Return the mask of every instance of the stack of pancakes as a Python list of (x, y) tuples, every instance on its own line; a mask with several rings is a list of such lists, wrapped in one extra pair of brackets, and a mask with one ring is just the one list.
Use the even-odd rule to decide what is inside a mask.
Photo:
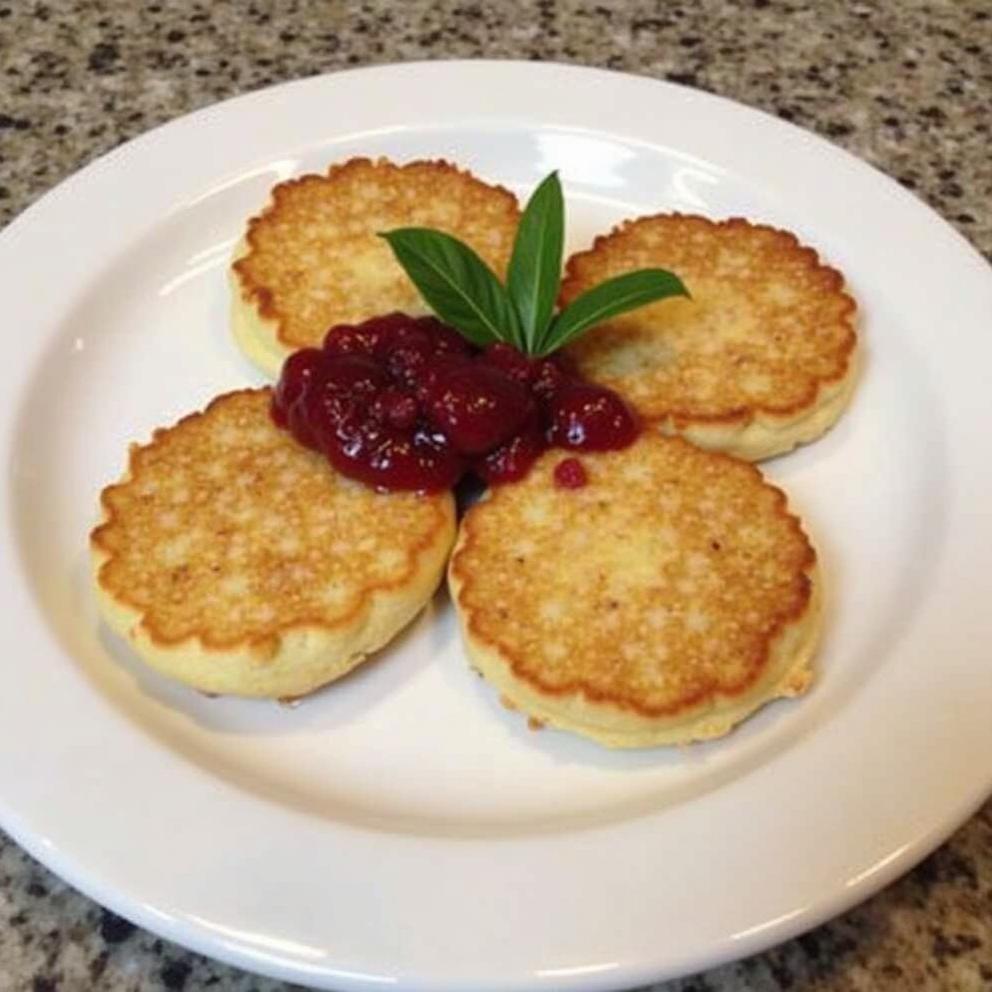
[[(132, 451), (127, 476), (103, 493), (104, 519), (91, 536), (103, 614), (154, 667), (205, 691), (267, 697), (299, 696), (342, 675), (391, 639), (431, 599), (446, 570), (470, 661), (509, 703), (533, 719), (624, 748), (719, 737), (769, 699), (805, 691), (821, 622), (821, 583), (814, 550), (783, 495), (751, 463), (817, 438), (835, 422), (850, 397), (854, 380), (854, 305), (839, 274), (786, 232), (736, 219), (721, 222), (670, 213), (627, 222), (568, 260), (559, 302), (566, 304), (597, 282), (634, 268), (662, 267), (679, 274), (692, 296), (660, 302), (606, 322), (569, 349), (584, 377), (617, 390), (639, 413), (646, 430), (627, 450), (579, 456), (589, 481), (577, 490), (556, 487), (553, 470), (566, 454), (549, 449), (522, 482), (494, 487), (457, 524), (451, 494), (376, 493), (344, 478), (269, 422), (267, 389), (228, 394)], [(400, 225), (437, 227), (469, 243), (502, 276), (520, 215), (513, 195), (440, 161), (405, 165), (359, 159), (277, 186), (268, 207), (249, 223), (232, 268), (232, 322), (237, 342), (263, 369), (275, 374), (287, 353), (320, 342), (328, 326), (419, 306), (417, 294), (377, 234)]]

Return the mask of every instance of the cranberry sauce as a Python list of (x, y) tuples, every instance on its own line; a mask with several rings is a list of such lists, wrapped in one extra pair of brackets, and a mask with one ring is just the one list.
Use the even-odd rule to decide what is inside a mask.
[(585, 468), (579, 459), (572, 457), (561, 460), (556, 466), (553, 473), (555, 484), (560, 488), (574, 489), (583, 487), (588, 480)]
[[(328, 331), (322, 348), (305, 348), (287, 359), (273, 396), (272, 415), (276, 425), (289, 430), (300, 443), (319, 451), (342, 473), (381, 489), (434, 491), (450, 488), (470, 469), (487, 484), (521, 479), (550, 444), (576, 451), (599, 451), (628, 446), (638, 434), (637, 420), (615, 392), (582, 381), (561, 356), (531, 359), (507, 344), (496, 344), (483, 351), (473, 348), (454, 330), (432, 317), (413, 318), (396, 312), (355, 325), (338, 325)], [(582, 464), (572, 457), (558, 466), (571, 465), (557, 484), (575, 488), (586, 481)]]

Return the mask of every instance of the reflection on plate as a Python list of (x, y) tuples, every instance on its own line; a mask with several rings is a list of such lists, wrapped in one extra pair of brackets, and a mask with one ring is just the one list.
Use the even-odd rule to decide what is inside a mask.
[[(981, 654), (990, 629), (980, 548), (989, 546), (983, 428), (992, 410), (979, 373), (989, 365), (992, 274), (955, 233), (898, 186), (825, 143), (782, 123), (701, 93), (640, 79), (551, 65), (441, 63), (366, 70), (296, 83), (244, 97), (173, 123), (113, 153), (48, 195), (0, 236), (0, 269), (12, 338), (1, 393), (4, 454), (14, 473), (3, 495), (11, 528), (0, 573), (7, 614), (21, 619), (2, 633), (8, 687), (0, 697), (0, 823), (33, 853), (93, 897), (167, 937), (243, 966), (323, 988), (622, 988), (758, 950), (862, 899), (926, 853), (985, 797), (992, 774), (972, 757), (992, 747), (992, 675)], [(199, 696), (150, 673), (98, 625), (89, 592), (85, 542), (100, 487), (118, 474), (126, 444), (226, 389), (260, 381), (228, 337), (225, 264), (243, 223), (278, 179), (356, 154), (450, 158), (523, 194), (554, 167), (567, 188), (571, 249), (625, 216), (663, 209), (747, 215), (792, 229), (848, 275), (864, 316), (865, 365), (852, 408), (825, 440), (767, 465), (817, 535), (829, 584), (828, 625), (817, 687), (799, 704), (774, 704), (724, 740), (683, 750), (613, 753), (557, 732), (531, 733), (467, 670), (446, 596), (379, 658), (297, 708)], [(938, 258), (943, 300), (931, 292)]]

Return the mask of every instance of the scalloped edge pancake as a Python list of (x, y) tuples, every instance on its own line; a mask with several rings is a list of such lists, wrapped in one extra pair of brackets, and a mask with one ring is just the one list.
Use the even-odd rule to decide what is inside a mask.
[(319, 346), (330, 325), (358, 322), (394, 310), (420, 315), (430, 312), (378, 233), (396, 227), (423, 226), (440, 229), (470, 244), (500, 277), (505, 274), (521, 212), (515, 195), (503, 187), (490, 184), (444, 160), (418, 161), (397, 165), (385, 159), (354, 158), (331, 166), (325, 175), (309, 174), (279, 183), (272, 189), (267, 207), (249, 221), (244, 235), (235, 248), (230, 269), (231, 325), (236, 342), (253, 363), (274, 378), (288, 354), (305, 346)]
[[(90, 535), (94, 583), (102, 616), (153, 669), (207, 693), (273, 698), (300, 697), (342, 676), (388, 642), (419, 613), (437, 590), (455, 534), (455, 513), (452, 495), (381, 494), (337, 475), (322, 457), (305, 449), (272, 424), (268, 414), (271, 390), (245, 390), (217, 396), (204, 411), (190, 414), (171, 427), (155, 430), (150, 444), (131, 446), (125, 477), (101, 492), (103, 519)], [(395, 541), (370, 545), (398, 549), (404, 558), (385, 575), (365, 574), (342, 601), (331, 557), (351, 558), (373, 534), (364, 524), (389, 525), (391, 504), (417, 502), (396, 526)], [(314, 557), (305, 529), (324, 526), (331, 511), (308, 497), (316, 494), (336, 499), (351, 526)], [(230, 619), (231, 602), (214, 602), (214, 592), (226, 578), (235, 583), (248, 579), (248, 592), (242, 601), (261, 603), (263, 617)], [(295, 517), (305, 532), (247, 525), (244, 518), (276, 494), (281, 502), (270, 511), (282, 521)], [(172, 554), (164, 544), (186, 530), (183, 514), (196, 526), (219, 525), (193, 547)], [(183, 588), (191, 588), (193, 618), (170, 619), (170, 597), (184, 605)], [(313, 574), (324, 575), (329, 598), (320, 608), (313, 605)], [(145, 551), (143, 577), (133, 557)], [(156, 554), (169, 563), (146, 565)], [(247, 556), (253, 569), (236, 564)], [(420, 520), (416, 538), (410, 523)], [(250, 473), (251, 486), (239, 485)], [(210, 509), (196, 510), (198, 500)]]
[(694, 299), (667, 299), (602, 324), (568, 349), (584, 376), (619, 391), (646, 421), (667, 434), (678, 434), (701, 446), (758, 462), (820, 437), (837, 421), (851, 398), (857, 377), (856, 306), (839, 272), (821, 263), (818, 255), (789, 232), (737, 218), (717, 222), (700, 216), (672, 213), (630, 219), (595, 240), (591, 248), (572, 255), (567, 262), (559, 299), (563, 307), (591, 285), (629, 269), (653, 266), (670, 269), (682, 278)]
[[(554, 489), (553, 468), (567, 453), (547, 452), (522, 482), (492, 490), (464, 517), (447, 574), (469, 662), (499, 693), (505, 704), (537, 721), (619, 749), (683, 744), (722, 736), (768, 701), (803, 694), (813, 680), (811, 664), (822, 626), (822, 584), (815, 552), (781, 491), (766, 482), (753, 464), (695, 447), (681, 439), (646, 433), (626, 451), (580, 456), (590, 478), (579, 490)], [(757, 539), (723, 531), (714, 548), (708, 527), (720, 527), (720, 505), (697, 512), (703, 526), (686, 533), (684, 510), (673, 509), (686, 489), (703, 488), (716, 501), (719, 484), (729, 488), (722, 496), (729, 520), (762, 521)], [(748, 541), (768, 539), (777, 556), (770, 568), (782, 570), (768, 595), (774, 609), (745, 584), (760, 574)], [(701, 602), (685, 592), (665, 569), (674, 563), (677, 575), (692, 575), (701, 556), (703, 568), (712, 568), (720, 590)], [(578, 583), (562, 594), (562, 583), (527, 561), (540, 552), (543, 546)], [(733, 630), (746, 651), (729, 659), (721, 654), (730, 638), (719, 632)], [(638, 532), (636, 552), (624, 539), (642, 521), (650, 521), (651, 538)], [(696, 628), (700, 617), (715, 625), (710, 647)], [(606, 649), (589, 659), (576, 656), (598, 637)], [(742, 590), (739, 608), (728, 608), (725, 590)], [(611, 500), (624, 500), (626, 491), (637, 506), (611, 510)], [(582, 528), (579, 544), (568, 544), (564, 528)], [(550, 629), (562, 638), (549, 658)], [(534, 523), (534, 514), (551, 523)]]

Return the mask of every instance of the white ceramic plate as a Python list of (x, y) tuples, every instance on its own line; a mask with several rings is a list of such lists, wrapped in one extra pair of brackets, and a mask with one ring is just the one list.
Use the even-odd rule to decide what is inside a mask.
[[(249, 95), (179, 120), (119, 149), (53, 190), (0, 236), (5, 358), (0, 374), (4, 518), (0, 719), (0, 824), (36, 856), (87, 894), (165, 937), (250, 969), (322, 987), (456, 990), (591, 989), (630, 986), (747, 954), (811, 926), (870, 894), (931, 850), (980, 803), (992, 785), (989, 459), (992, 272), (955, 232), (897, 185), (827, 143), (769, 117), (702, 93), (637, 78), (562, 66), (474, 62), (403, 65), (312, 79)], [(793, 229), (845, 272), (861, 305), (866, 367), (851, 410), (828, 438), (767, 466), (803, 514), (821, 549), (829, 584), (829, 620), (815, 690), (802, 701), (773, 704), (724, 741), (686, 749), (614, 754), (557, 732), (530, 733), (466, 667), (444, 597), (404, 637), (350, 679), (297, 707), (204, 698), (149, 674), (98, 624), (88, 587), (86, 540), (100, 488), (121, 471), (127, 444), (231, 387), (259, 381), (227, 333), (226, 260), (243, 224), (277, 180), (354, 155), (446, 156), (524, 194), (553, 167), (562, 171), (575, 247), (625, 216), (666, 209), (746, 215)]]

